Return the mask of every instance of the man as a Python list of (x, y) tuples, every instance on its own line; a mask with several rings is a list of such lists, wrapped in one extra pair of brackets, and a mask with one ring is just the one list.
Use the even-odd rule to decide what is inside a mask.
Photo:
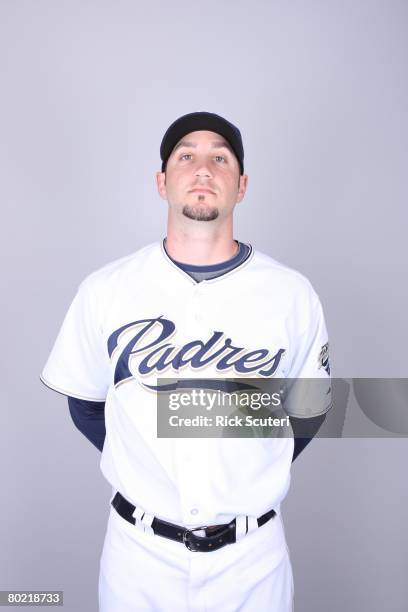
[[(168, 202), (167, 238), (109, 264), (86, 277), (71, 304), (41, 378), (46, 385), (68, 396), (71, 414), (78, 428), (102, 451), (101, 470), (114, 489), (100, 569), (99, 596), (100, 612), (127, 612), (139, 610), (188, 611), (194, 610), (287, 612), (293, 609), (293, 580), (279, 506), (289, 487), (291, 462), (318, 429), (330, 405), (327, 334), (321, 304), (308, 279), (233, 238), (233, 211), (245, 194), (249, 178), (244, 173), (244, 153), (240, 131), (226, 119), (212, 113), (198, 112), (179, 117), (166, 131), (160, 149), (162, 168), (156, 175), (158, 194)], [(163, 379), (193, 379), (208, 386), (213, 380), (247, 378), (262, 380), (286, 378), (323, 378), (328, 389), (321, 401), (288, 410), (295, 435), (299, 423), (306, 424), (295, 449), (292, 437), (249, 438), (161, 438), (157, 436), (157, 397), (165, 388)]]

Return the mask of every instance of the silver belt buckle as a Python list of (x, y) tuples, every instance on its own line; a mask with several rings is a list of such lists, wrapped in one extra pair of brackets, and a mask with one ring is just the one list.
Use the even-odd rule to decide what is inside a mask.
[(200, 545), (200, 543), (196, 541), (195, 542), (191, 540), (191, 536), (196, 538), (201, 536), (194, 536), (193, 532), (202, 530), (206, 530), (208, 528), (205, 526), (200, 526), (202, 527), (198, 527), (191, 529), (186, 529), (183, 533), (183, 542), (188, 549), (193, 552), (195, 552), (199, 549)]

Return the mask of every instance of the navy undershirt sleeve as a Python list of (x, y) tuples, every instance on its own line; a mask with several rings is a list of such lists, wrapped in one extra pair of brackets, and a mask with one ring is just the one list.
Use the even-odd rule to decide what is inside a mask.
[(309, 443), (317, 433), (326, 418), (326, 412), (325, 414), (313, 417), (305, 418), (298, 418), (290, 416), (289, 418), (292, 428), (294, 436), (294, 450), (292, 459), (292, 463)]
[(71, 397), (68, 397), (68, 403), (71, 416), (75, 425), (88, 440), (102, 452), (106, 433), (105, 424), (105, 402), (89, 401)]

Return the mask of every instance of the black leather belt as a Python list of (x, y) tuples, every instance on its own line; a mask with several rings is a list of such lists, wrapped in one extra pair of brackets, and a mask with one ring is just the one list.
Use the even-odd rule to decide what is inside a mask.
[[(236, 543), (236, 518), (227, 524), (208, 527), (200, 527), (189, 529), (154, 517), (151, 526), (155, 534), (184, 544), (190, 551), (197, 552), (204, 552), (216, 550), (228, 544)], [(133, 516), (136, 507), (127, 501), (118, 491), (111, 501), (112, 506), (115, 508), (119, 515), (130, 523), (135, 525), (136, 520)], [(257, 519), (258, 527), (260, 527), (277, 514), (273, 509), (272, 509)], [(206, 536), (197, 536), (194, 531), (205, 530)]]

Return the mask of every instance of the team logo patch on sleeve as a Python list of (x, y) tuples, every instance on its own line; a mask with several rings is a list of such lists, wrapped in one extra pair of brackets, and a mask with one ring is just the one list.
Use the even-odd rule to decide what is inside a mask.
[(319, 365), (319, 369), (323, 366), (325, 370), (330, 377), (329, 351), (329, 344), (327, 341), (321, 348), (321, 350), (318, 359)]

